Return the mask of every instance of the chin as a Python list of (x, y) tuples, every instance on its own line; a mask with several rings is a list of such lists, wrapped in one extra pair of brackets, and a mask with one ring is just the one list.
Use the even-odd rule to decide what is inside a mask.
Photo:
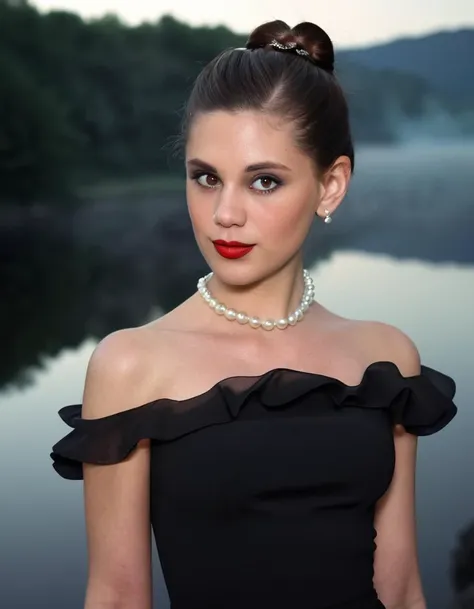
[(211, 269), (216, 277), (223, 283), (230, 286), (243, 287), (254, 283), (262, 278), (262, 273), (257, 270), (254, 266), (247, 265), (245, 266), (237, 264), (233, 261), (224, 261), (224, 263), (213, 264)]
[(217, 260), (214, 258), (209, 261), (209, 265), (215, 276), (219, 281), (228, 286), (237, 288), (251, 286), (264, 280), (272, 274), (275, 270), (274, 263), (272, 265), (250, 260), (244, 262), (243, 259), (237, 260), (227, 260), (223, 259)]
[(260, 265), (249, 259), (226, 259), (213, 252), (212, 255), (206, 255), (205, 258), (210, 269), (219, 281), (230, 286), (245, 286), (253, 283), (259, 280), (265, 273), (265, 269)]

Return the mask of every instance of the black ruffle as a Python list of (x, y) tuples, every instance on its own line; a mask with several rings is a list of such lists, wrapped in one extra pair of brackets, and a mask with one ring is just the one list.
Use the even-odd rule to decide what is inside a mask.
[(353, 387), (331, 377), (283, 368), (271, 370), (261, 376), (249, 377), (230, 377), (219, 382), (203, 394), (186, 400), (159, 399), (128, 410), (97, 419), (81, 419), (82, 404), (65, 405), (58, 414), (73, 430), (52, 447), (51, 456), (55, 470), (63, 477), (69, 479), (82, 479), (82, 463), (113, 464), (125, 459), (136, 447), (139, 441), (146, 438), (167, 442), (206, 427), (228, 423), (237, 418), (251, 395), (257, 395), (261, 404), (267, 408), (290, 408), (299, 398), (311, 393), (323, 392), (331, 398), (335, 408), (351, 407), (388, 409), (393, 423), (402, 425), (410, 433), (421, 436), (432, 434), (446, 426), (458, 411), (453, 401), (456, 389), (453, 378), (423, 365), (419, 376), (403, 377), (393, 362), (376, 362), (367, 367), (360, 383)]

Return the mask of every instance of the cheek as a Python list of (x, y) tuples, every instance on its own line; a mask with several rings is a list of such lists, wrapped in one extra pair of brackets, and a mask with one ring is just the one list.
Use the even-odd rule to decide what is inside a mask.
[(284, 205), (275, 205), (273, 209), (270, 203), (262, 223), (261, 229), (264, 234), (271, 235), (272, 240), (280, 239), (282, 243), (293, 243), (301, 242), (305, 237), (312, 223), (314, 214), (309, 202), (309, 198), (304, 198), (301, 200), (293, 199), (290, 204), (286, 201)]

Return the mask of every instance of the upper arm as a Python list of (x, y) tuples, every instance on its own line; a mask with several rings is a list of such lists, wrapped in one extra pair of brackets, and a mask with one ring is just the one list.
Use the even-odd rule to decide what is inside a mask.
[(389, 489), (377, 504), (375, 516), (376, 542), (377, 546), (374, 562), (374, 584), (380, 599), (388, 609), (403, 607), (414, 607), (417, 602), (422, 602), (423, 595), (418, 563), (416, 538), (415, 494), (416, 437), (398, 428), (395, 432), (395, 442), (396, 462), (393, 478)]
[[(417, 554), (415, 502), (415, 481), (417, 437), (406, 432), (400, 425), (394, 429), (395, 461), (394, 473), (389, 489), (377, 504), (375, 515), (376, 542), (377, 546), (374, 562), (374, 584), (380, 599), (388, 609), (397, 608), (425, 608)], [(405, 334), (393, 327), (380, 324), (375, 328), (376, 336), (373, 344), (378, 343), (377, 359), (382, 360), (393, 361), (404, 376), (412, 376), (420, 374), (420, 359), (418, 351), (413, 343)]]
[[(134, 609), (149, 609), (151, 605), (151, 539), (149, 505), (149, 440), (142, 440), (134, 451), (122, 462), (110, 465), (83, 464), (84, 496), (89, 568), (85, 607), (116, 606), (117, 599)], [(132, 331), (121, 331), (107, 337), (97, 346), (89, 362), (84, 390), (82, 416), (86, 419), (100, 418), (138, 405), (147, 401), (144, 393), (143, 368), (140, 364), (139, 349)]]

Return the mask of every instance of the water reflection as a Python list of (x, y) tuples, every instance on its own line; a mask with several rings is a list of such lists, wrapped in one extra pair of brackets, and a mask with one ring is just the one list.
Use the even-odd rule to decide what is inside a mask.
[(456, 592), (456, 597), (453, 609), (474, 609), (474, 520), (469, 526), (463, 529), (459, 535), (457, 545), (452, 556), (452, 564), (451, 569), (453, 586)]
[[(0, 304), (4, 339), (13, 348), (0, 367), (0, 386), (27, 383), (31, 369), (40, 368), (43, 357), (56, 355), (63, 346), (75, 347), (87, 338), (99, 338), (116, 329), (140, 324), (152, 314), (172, 308), (195, 291), (196, 279), (208, 270), (195, 244), (182, 193), (161, 193), (137, 199), (129, 196), (114, 200), (89, 201), (58, 222), (54, 216), (45, 216), (27, 225), (3, 228), (0, 241), (1, 259), (0, 279), (5, 295)], [(451, 148), (442, 146), (437, 156), (431, 151), (429, 164), (416, 148), (402, 152), (367, 150), (360, 154), (358, 171), (348, 198), (330, 226), (316, 221), (305, 249), (308, 266), (327, 260), (336, 250), (355, 249), (386, 254), (395, 258), (405, 257), (464, 265), (474, 263), (474, 211), (471, 198), (474, 185), (474, 174), (458, 164), (467, 158), (474, 160), (474, 145), (471, 155), (452, 156)], [(415, 294), (404, 291), (413, 310), (421, 285), (417, 282)], [(437, 188), (442, 168), (445, 187)], [(446, 292), (440, 284), (438, 293)]]
[[(193, 240), (183, 194), (165, 194), (87, 202), (66, 215), (41, 217), (26, 224), (0, 228), (0, 279), (3, 291), (0, 306), (4, 350), (0, 363), (1, 410), (0, 475), (3, 485), (0, 506), (0, 606), (81, 608), (85, 577), (85, 541), (80, 484), (67, 483), (52, 472), (48, 448), (66, 431), (55, 413), (62, 404), (80, 401), (87, 361), (98, 339), (116, 329), (138, 325), (177, 305), (195, 290), (196, 279), (208, 270)], [(458, 607), (472, 607), (474, 529), (466, 529), (474, 517), (474, 491), (468, 481), (472, 479), (474, 417), (470, 384), (474, 357), (474, 210), (472, 206), (474, 146), (470, 156), (445, 147), (439, 150), (366, 150), (359, 155), (357, 174), (349, 197), (329, 227), (316, 221), (305, 251), (308, 266), (312, 267), (318, 299), (331, 309), (351, 317), (378, 319), (400, 326), (417, 342), (425, 363), (457, 378), (459, 415), (444, 432), (420, 443), (418, 489), (420, 552), (430, 609), (446, 609), (451, 606), (451, 588), (458, 592)], [(156, 556), (156, 606), (168, 606)]]

